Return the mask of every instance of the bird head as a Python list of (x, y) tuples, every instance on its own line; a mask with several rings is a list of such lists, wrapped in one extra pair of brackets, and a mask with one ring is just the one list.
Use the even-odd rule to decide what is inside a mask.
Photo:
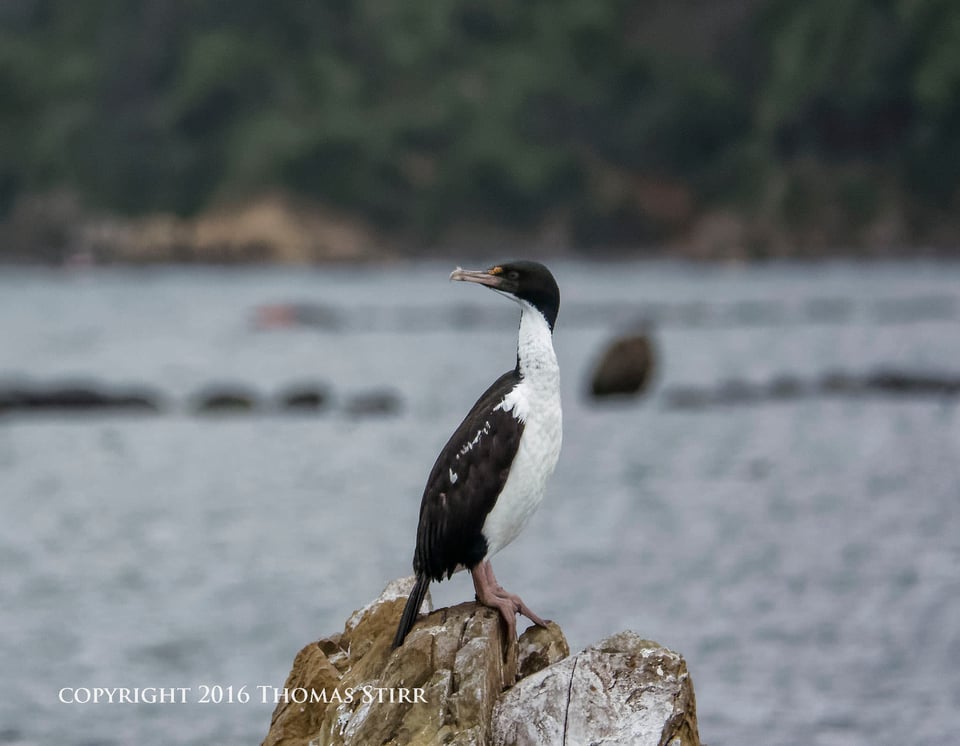
[(450, 280), (472, 282), (486, 286), (520, 303), (531, 305), (543, 315), (552, 330), (558, 314), (560, 301), (559, 288), (552, 274), (545, 265), (533, 261), (521, 260), (495, 265), (485, 270), (465, 270), (459, 267), (450, 274)]

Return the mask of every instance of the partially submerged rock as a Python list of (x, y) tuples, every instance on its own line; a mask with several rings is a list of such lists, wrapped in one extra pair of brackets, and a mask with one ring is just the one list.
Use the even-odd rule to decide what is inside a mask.
[[(414, 579), (410, 577), (391, 582), (376, 601), (351, 615), (342, 632), (310, 644), (298, 653), (284, 687), (274, 689), (276, 707), (264, 746), (454, 744), (563, 743), (585, 743), (596, 742), (694, 746), (698, 744), (692, 686), (682, 657), (628, 633), (616, 635), (572, 658), (560, 628), (552, 623), (546, 628), (531, 627), (516, 641), (505, 641), (498, 613), (471, 602), (440, 609), (420, 619), (399, 649), (392, 650), (392, 640)], [(542, 732), (552, 734), (545, 740), (518, 740)], [(680, 740), (650, 740), (655, 731), (660, 737)], [(520, 684), (508, 689), (518, 674)]]
[(714, 406), (757, 404), (797, 400), (815, 395), (859, 397), (870, 394), (896, 397), (945, 398), (960, 395), (960, 376), (895, 370), (880, 370), (867, 374), (852, 374), (841, 371), (827, 372), (816, 381), (807, 381), (792, 375), (777, 375), (766, 384), (734, 379), (725, 381), (715, 387), (678, 385), (667, 387), (663, 393), (666, 406), (676, 409), (698, 409)]
[(221, 385), (211, 385), (201, 392), (194, 396), (192, 407), (193, 413), (200, 414), (248, 413), (255, 410), (260, 406), (258, 394), (243, 385), (223, 384)]
[(281, 411), (292, 412), (312, 413), (320, 410), (327, 404), (329, 396), (325, 387), (315, 384), (300, 384), (286, 388), (276, 396), (276, 403)]
[(648, 328), (644, 328), (638, 333), (620, 337), (608, 345), (595, 365), (591, 378), (590, 391), (594, 399), (616, 395), (634, 395), (642, 393), (651, 381), (654, 368), (654, 349)]
[(401, 399), (398, 393), (389, 389), (374, 389), (352, 394), (344, 403), (343, 410), (347, 416), (355, 419), (372, 416), (384, 416), (398, 413), (402, 407)]
[(67, 383), (0, 385), (0, 414), (7, 412), (20, 414), (49, 413), (57, 414), (72, 413), (109, 412), (156, 413), (161, 410), (161, 396), (145, 388), (126, 388), (87, 383)]

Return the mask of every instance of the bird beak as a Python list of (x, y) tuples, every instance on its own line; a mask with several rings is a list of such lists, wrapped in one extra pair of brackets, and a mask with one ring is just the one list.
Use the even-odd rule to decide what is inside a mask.
[(450, 281), (463, 281), (475, 283), (497, 289), (503, 284), (502, 270), (498, 267), (494, 267), (489, 270), (465, 270), (459, 267), (450, 274)]

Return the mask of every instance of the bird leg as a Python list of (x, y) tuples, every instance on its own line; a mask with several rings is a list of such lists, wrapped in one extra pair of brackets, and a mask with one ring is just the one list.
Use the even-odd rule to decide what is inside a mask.
[(489, 580), (496, 589), (497, 594), (510, 600), (515, 606), (516, 613), (519, 613), (531, 620), (537, 625), (545, 628), (549, 623), (542, 619), (529, 608), (518, 595), (507, 592), (499, 583), (494, 575), (491, 563), (487, 560), (485, 563), (485, 571)]
[(539, 626), (546, 627), (548, 623), (534, 613), (522, 600), (519, 596), (507, 592), (498, 582), (493, 572), (490, 562), (485, 560), (471, 570), (478, 601), (487, 606), (499, 610), (507, 625), (510, 636), (516, 638), (516, 621), (515, 616), (518, 612)]

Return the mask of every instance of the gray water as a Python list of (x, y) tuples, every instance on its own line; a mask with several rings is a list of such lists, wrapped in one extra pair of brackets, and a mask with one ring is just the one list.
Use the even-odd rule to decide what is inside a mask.
[[(296, 651), (310, 640), (339, 630), (349, 614), (410, 568), (420, 491), (437, 451), (486, 384), (514, 363), (516, 310), (484, 289), (445, 282), (453, 262), (383, 269), (0, 271), (0, 380), (84, 380), (153, 386), (166, 395), (169, 409), (162, 415), (4, 417), (0, 423), (0, 743), (76, 745), (258, 743), (268, 728), (272, 704), (262, 702), (259, 686), (281, 686)], [(518, 540), (495, 559), (498, 578), (540, 614), (560, 622), (574, 650), (627, 628), (684, 654), (696, 687), (702, 740), (710, 744), (942, 744), (955, 742), (960, 725), (960, 416), (957, 399), (868, 396), (820, 397), (680, 412), (665, 405), (670, 385), (715, 385), (729, 378), (763, 382), (786, 372), (811, 380), (832, 369), (861, 373), (881, 367), (960, 373), (960, 265), (918, 263), (731, 268), (654, 264), (587, 265), (560, 261), (553, 266), (565, 297), (555, 338), (564, 382), (565, 445), (544, 506)], [(645, 400), (594, 406), (582, 396), (590, 365), (605, 341), (635, 318), (639, 303), (663, 320), (656, 334), (662, 358), (657, 385)], [(291, 382), (328, 382), (335, 401), (320, 415), (195, 418), (184, 405), (210, 381), (238, 381), (269, 396)], [(257, 331), (249, 321), (256, 305), (289, 300), (320, 301), (335, 313), (340, 328)], [(187, 704), (62, 704), (57, 694), (64, 687), (184, 687)], [(336, 404), (357, 392), (386, 387), (397, 391), (404, 409), (393, 417), (349, 419)], [(467, 576), (433, 587), (435, 604), (455, 603), (473, 597)], [(199, 703), (203, 686), (246, 687), (248, 703)]]

